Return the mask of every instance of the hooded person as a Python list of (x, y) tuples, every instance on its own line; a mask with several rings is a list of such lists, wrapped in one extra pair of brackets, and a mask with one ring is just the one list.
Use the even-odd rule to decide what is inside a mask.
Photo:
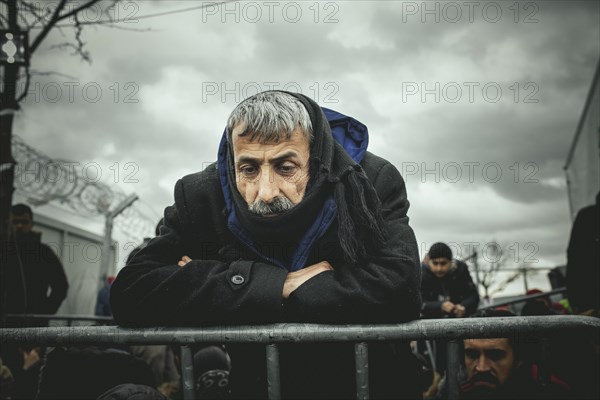
[[(184, 177), (175, 185), (175, 205), (166, 208), (160, 236), (151, 240), (119, 274), (111, 289), (111, 301), (116, 322), (128, 325), (170, 325), (249, 324), (281, 322), (356, 323), (397, 323), (419, 318), (420, 303), (419, 289), (420, 273), (416, 241), (406, 215), (409, 206), (403, 179), (393, 164), (367, 151), (368, 133), (366, 126), (352, 118), (320, 107), (305, 95), (278, 91), (269, 91), (255, 95), (239, 104), (231, 114), (219, 147), (217, 162), (198, 173)], [(285, 364), (294, 366), (282, 374), (282, 390), (290, 396), (354, 396), (352, 345), (343, 344), (312, 345), (310, 352), (302, 345), (283, 346), (281, 350), (282, 372)], [(396, 378), (406, 365), (410, 355), (408, 343), (373, 346), (371, 353), (376, 361), (371, 365), (372, 393), (392, 394), (390, 387), (398, 388)], [(232, 393), (236, 388), (235, 380), (245, 381), (242, 390), (266, 381), (255, 366), (264, 364), (264, 350), (262, 346), (253, 353), (245, 346), (243, 357), (236, 359), (234, 350), (228, 347), (232, 360)], [(256, 365), (246, 369), (240, 363), (251, 359)], [(404, 375), (414, 382), (412, 364)], [(336, 392), (341, 386), (348, 387), (349, 392)], [(301, 368), (304, 359), (312, 368)], [(253, 376), (242, 376), (243, 369)]]

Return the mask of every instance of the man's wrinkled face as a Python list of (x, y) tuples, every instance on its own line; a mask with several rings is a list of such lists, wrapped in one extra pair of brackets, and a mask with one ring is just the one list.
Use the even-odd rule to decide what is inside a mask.
[(505, 384), (512, 374), (515, 363), (514, 352), (507, 338), (497, 338), (493, 339), (472, 339), (464, 340), (465, 354), (465, 364), (467, 371), (467, 375), (469, 382), (473, 384), (473, 389), (483, 392), (496, 390), (501, 385)]
[(240, 193), (247, 203), (250, 211), (256, 214), (266, 216), (273, 216), (294, 207), (303, 199), (309, 178), (309, 156), (310, 148), (309, 139), (298, 129), (294, 131), (291, 138), (277, 143), (262, 144), (256, 141), (252, 142), (246, 137), (239, 137), (238, 133), (242, 131), (242, 127), (238, 126), (232, 131), (232, 136), (236, 181), (236, 185)]
[(12, 225), (14, 232), (23, 233), (32, 231), (33, 225), (32, 217), (29, 213), (21, 214), (17, 214), (11, 213), (11, 219)]
[(439, 278), (443, 277), (447, 274), (450, 267), (451, 261), (447, 258), (442, 257), (438, 258), (429, 260), (429, 265), (430, 269), (435, 276)]

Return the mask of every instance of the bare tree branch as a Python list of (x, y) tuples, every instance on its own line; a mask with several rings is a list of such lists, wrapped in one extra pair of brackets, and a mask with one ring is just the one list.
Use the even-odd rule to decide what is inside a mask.
[(39, 13), (37, 4), (32, 4), (28, 2), (23, 0), (21, 3), (21, 9), (26, 11), (35, 17), (35, 21), (31, 23), (27, 23), (26, 18), (21, 14), (22, 19), (26, 22), (26, 30), (29, 30), (35, 28), (39, 22), (43, 21), (47, 17), (43, 13)]
[(56, 18), (55, 23), (70, 17), (76, 17), (79, 12), (90, 7), (96, 3), (97, 3), (101, 0), (89, 0), (89, 1), (74, 9), (73, 10), (62, 15), (60, 15)]
[(59, 76), (65, 78), (74, 80), (78, 78), (77, 77), (59, 72), (55, 71), (43, 71), (31, 70), (31, 72), (30, 73), (32, 77), (35, 76)]
[(67, 0), (61, 0), (54, 11), (52, 16), (49, 21), (42, 29), (42, 30), (34, 40), (30, 47), (30, 54), (33, 54), (37, 48), (49, 33), (56, 23), (61, 11), (64, 9), (65, 4)]
[(490, 295), (493, 295), (497, 293), (501, 292), (511, 283), (517, 280), (521, 275), (521, 271), (516, 271), (518, 272), (515, 272), (510, 276), (498, 285), (498, 287), (494, 290), (490, 291)]
[[(80, 22), (80, 25), (98, 25), (102, 26), (126, 31), (141, 32), (159, 32), (159, 30), (153, 29), (151, 27), (145, 28), (138, 28), (126, 27), (117, 25), (117, 22), (107, 20), (105, 21), (97, 21), (93, 22), (89, 21)], [(76, 25), (74, 24), (69, 25), (63, 24), (55, 26), (58, 28), (67, 28), (76, 27)]]
[(30, 70), (28, 66), (25, 69), (25, 86), (22, 93), (21, 94), (17, 96), (16, 101), (18, 103), (20, 102), (27, 96), (29, 89), (31, 77)]
[(79, 54), (82, 58), (84, 60), (91, 64), (91, 58), (89, 52), (84, 49), (85, 43), (82, 38), (83, 27), (79, 23), (78, 15), (76, 13), (74, 16), (76, 25), (75, 30), (76, 28), (75, 35), (75, 39), (77, 43), (76, 48), (76, 54)]
[[(7, 29), (9, 25), (9, 22), (7, 14), (8, 14), (7, 10), (5, 10), (3, 9), (1, 13), (0, 11), (0, 27), (4, 28), (2, 29)], [(3, 2), (4, 4), (4, 1)], [(3, 22), (4, 21), (6, 22)]]

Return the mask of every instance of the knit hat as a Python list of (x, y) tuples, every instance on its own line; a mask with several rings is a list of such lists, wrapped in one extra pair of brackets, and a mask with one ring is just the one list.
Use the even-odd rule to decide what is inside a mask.
[(429, 257), (431, 261), (438, 258), (445, 258), (452, 261), (453, 256), (452, 251), (450, 247), (444, 243), (439, 242), (432, 245), (429, 251)]

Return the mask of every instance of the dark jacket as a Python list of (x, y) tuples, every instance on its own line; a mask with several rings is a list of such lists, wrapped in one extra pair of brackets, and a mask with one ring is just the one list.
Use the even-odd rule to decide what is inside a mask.
[[(357, 266), (345, 263), (338, 237), (335, 218), (310, 248), (304, 266), (327, 260), (335, 270), (318, 274), (295, 290), (286, 301), (282, 301), (282, 288), (289, 270), (269, 261), (269, 243), (263, 243), (264, 248), (250, 248), (231, 232), (227, 219), (226, 206), (217, 165), (213, 163), (202, 172), (186, 176), (177, 182), (175, 189), (175, 204), (167, 208), (160, 236), (151, 240), (119, 274), (111, 289), (111, 302), (115, 319), (119, 324), (164, 326), (168, 325), (191, 326), (215, 324), (252, 324), (280, 322), (355, 323), (384, 323), (403, 322), (418, 318), (420, 307), (418, 253), (415, 236), (408, 224), (407, 210), (409, 206), (404, 181), (396, 168), (387, 161), (363, 150), (364, 157), (360, 163), (382, 202), (382, 210), (388, 237), (386, 245), (369, 256), (369, 261)], [(292, 344), (280, 346), (281, 376), (284, 397), (319, 397), (334, 398), (355, 397), (353, 357), (353, 345), (349, 343), (308, 345)], [(370, 350), (373, 397), (403, 394), (416, 395), (416, 364), (407, 345), (385, 344), (373, 344)], [(232, 361), (231, 381), (233, 394), (252, 397), (266, 397), (265, 351), (262, 345), (228, 345)], [(182, 268), (176, 264), (185, 254), (193, 260)], [(398, 385), (398, 376), (406, 379), (406, 385)]]
[(49, 351), (40, 375), (38, 399), (95, 399), (110, 389), (118, 385), (127, 383), (143, 385), (154, 387), (155, 383), (150, 367), (142, 360), (124, 351), (112, 348), (104, 349), (96, 347), (89, 347), (81, 348), (75, 347), (67, 348), (57, 347)]
[(440, 318), (446, 315), (441, 309), (442, 303), (447, 300), (455, 304), (460, 304), (464, 306), (466, 310), (465, 316), (469, 315), (475, 312), (479, 303), (479, 296), (478, 291), (470, 275), (467, 265), (463, 262), (455, 259), (447, 274), (442, 279), (435, 276), (427, 265), (422, 265), (422, 275), (421, 292), (423, 301), (422, 308), (422, 314), (424, 318)]
[(583, 208), (579, 211), (573, 224), (567, 252), (567, 285), (569, 301), (574, 310), (580, 313), (590, 309), (600, 309), (600, 211), (599, 201), (597, 196), (596, 204)]
[[(289, 321), (343, 323), (379, 323), (404, 322), (418, 318), (420, 306), (418, 253), (415, 236), (408, 224), (407, 211), (409, 207), (404, 181), (397, 169), (386, 160), (367, 152), (360, 163), (380, 198), (388, 237), (386, 246), (370, 256), (370, 261), (359, 267), (345, 264), (337, 234), (337, 222), (333, 222), (312, 247), (304, 265), (308, 266), (326, 259), (335, 269), (315, 276), (300, 287), (282, 305), (282, 287), (288, 271), (268, 261), (269, 243), (259, 250), (247, 248), (230, 230), (225, 215), (225, 202), (216, 163), (208, 166), (204, 171), (187, 176), (178, 181), (175, 188), (175, 205), (166, 208), (161, 235), (151, 240), (119, 274), (111, 289), (111, 302), (115, 319), (119, 324), (160, 325), (184, 325), (260, 323)], [(185, 254), (193, 260), (182, 269), (176, 264)]]
[(36, 232), (27, 232), (16, 235), (16, 239), (8, 243), (7, 252), (3, 254), (2, 263), (6, 262), (6, 282), (2, 283), (4, 289), (6, 313), (53, 314), (57, 311), (67, 294), (68, 284), (62, 264), (51, 248), (40, 241), (41, 235)]
[(106, 284), (98, 293), (97, 298), (95, 309), (95, 316), (105, 316), (112, 317), (112, 312), (110, 304), (110, 285)]
[[(408, 207), (404, 182), (396, 168), (387, 161), (368, 153), (362, 164), (382, 199), (387, 231), (389, 235), (388, 246), (372, 257), (372, 262), (357, 268), (345, 265), (337, 238), (337, 223), (332, 224), (312, 250), (306, 265), (326, 260), (331, 263), (335, 271), (320, 273), (297, 289), (282, 307), (282, 287), (288, 271), (263, 261), (261, 256), (242, 246), (230, 232), (223, 214), (224, 205), (217, 172), (214, 164), (199, 173), (186, 176), (175, 187), (175, 205), (165, 209), (165, 220), (160, 236), (150, 241), (119, 274), (111, 288), (111, 303), (116, 321), (121, 324), (172, 325), (232, 324), (289, 321), (316, 322), (402, 322), (418, 318), (420, 302), (418, 291), (419, 274), (415, 239), (406, 215)], [(193, 260), (181, 269), (176, 263), (186, 254)]]

